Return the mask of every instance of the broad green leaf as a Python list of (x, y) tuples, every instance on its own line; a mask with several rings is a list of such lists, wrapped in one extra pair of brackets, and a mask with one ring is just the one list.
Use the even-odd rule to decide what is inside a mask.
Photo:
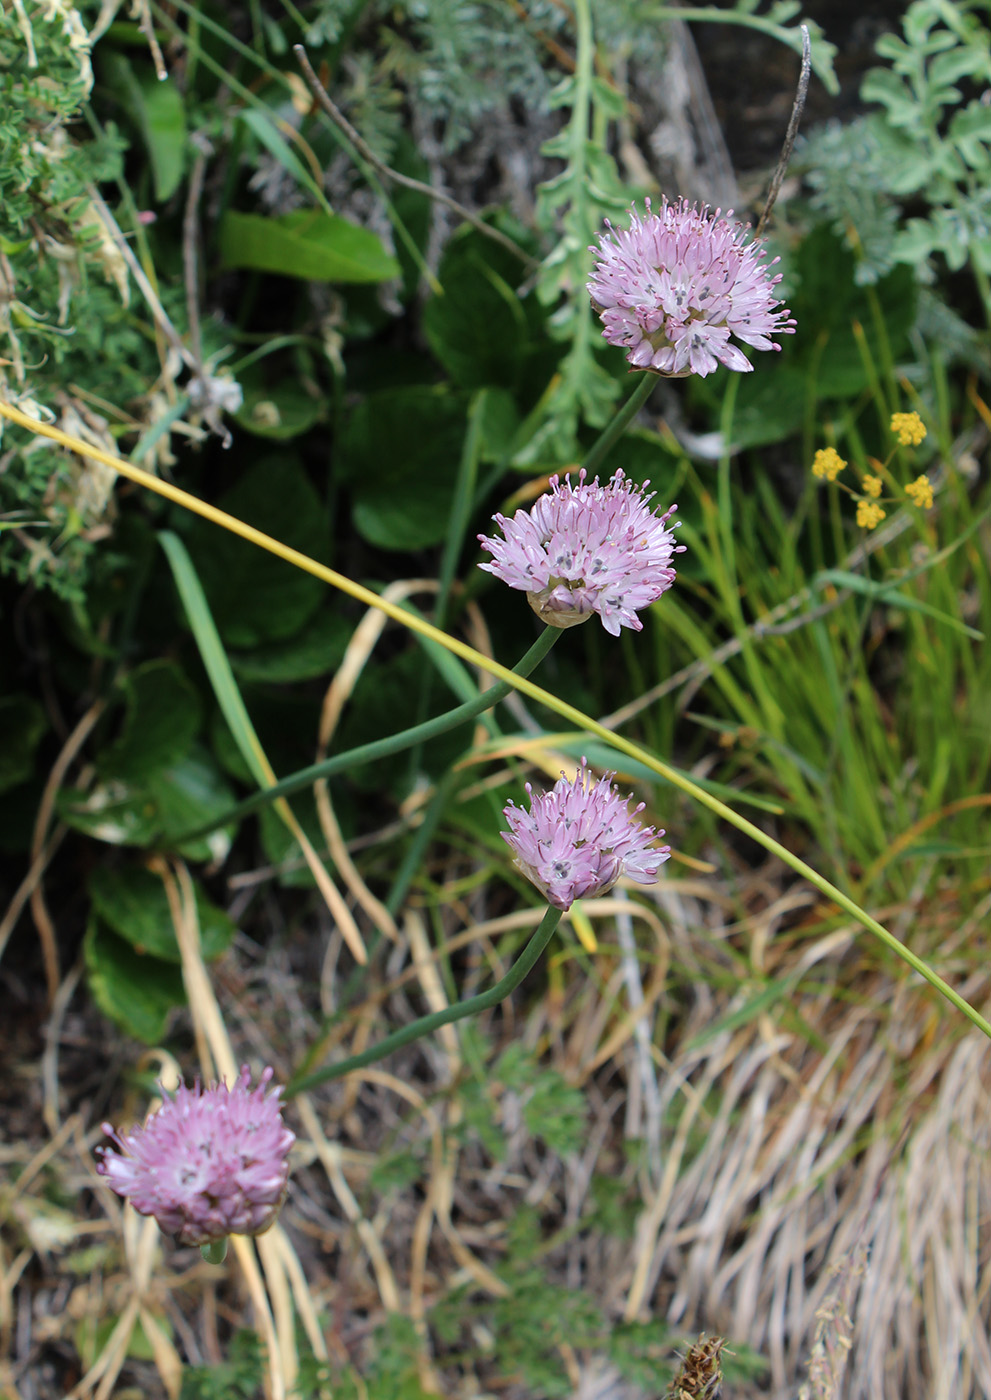
[(69, 788), (60, 791), (56, 805), (61, 820), (74, 829), (108, 844), (148, 846), (154, 839), (158, 828), (155, 804), (143, 788), (133, 788), (115, 781), (98, 784), (85, 791)]
[[(763, 402), (773, 415), (774, 409), (765, 398), (776, 386), (793, 401), (795, 386), (781, 383), (781, 375), (814, 374), (816, 393), (821, 397), (844, 397), (857, 395), (869, 382), (853, 326), (860, 325), (874, 365), (883, 364), (889, 353), (896, 361), (908, 348), (908, 336), (916, 315), (917, 285), (911, 268), (898, 266), (869, 289), (856, 285), (854, 255), (827, 225), (818, 225), (803, 240), (787, 268), (787, 302), (798, 323), (798, 334), (782, 337), (780, 354), (754, 354), (755, 371), (740, 382), (735, 417), (745, 429), (753, 419), (750, 404)], [(697, 396), (712, 398), (720, 376), (714, 376), (691, 387)], [(880, 340), (879, 320), (882, 324), (885, 343)]]
[(287, 641), (259, 647), (245, 653), (232, 653), (229, 659), (233, 670), (244, 681), (283, 682), (309, 680), (331, 674), (340, 663), (353, 629), (343, 618), (329, 611), (320, 611), (293, 637)]
[(107, 928), (98, 917), (92, 916), (84, 941), (84, 954), (89, 988), (97, 1004), (106, 1015), (128, 1034), (149, 1045), (159, 1044), (165, 1035), (172, 1009), (185, 1003), (185, 992), (179, 967), (149, 954), (141, 954)]
[(153, 177), (156, 202), (163, 203), (174, 194), (183, 176), (186, 139), (186, 125), (183, 101), (171, 77), (162, 82), (152, 75), (138, 77), (129, 59), (122, 54), (112, 51), (106, 55), (107, 70), (114, 88), (140, 130), (147, 149)]
[(147, 793), (156, 815), (156, 841), (170, 849), (174, 842), (176, 851), (191, 860), (223, 860), (231, 847), (232, 831), (223, 829), (214, 830), (207, 836), (194, 841), (178, 841), (183, 834), (214, 822), (234, 804), (235, 796), (206, 750), (198, 747), (168, 769), (158, 771), (148, 780)]
[[(318, 579), (206, 521), (193, 521), (188, 534), (188, 551), (223, 642), (233, 648), (246, 649), (288, 639), (297, 633), (315, 612), (327, 590)], [(321, 561), (327, 557), (329, 538), (323, 503), (294, 457), (288, 453), (266, 458), (252, 466), (217, 504), (239, 519), (262, 530), (285, 544)]]
[(99, 765), (102, 776), (132, 785), (139, 783), (156, 771), (175, 763), (188, 752), (200, 723), (201, 705), (196, 689), (175, 664), (167, 661), (153, 661), (137, 668), (124, 678), (120, 685), (125, 701), (124, 721), (118, 738), (101, 756)]
[(230, 849), (231, 831), (214, 829), (209, 836), (195, 841), (177, 842), (180, 835), (216, 820), (233, 805), (235, 795), (207, 753), (198, 746), (170, 766), (149, 773), (143, 782), (131, 785), (112, 779), (85, 791), (66, 789), (59, 794), (57, 806), (61, 819), (70, 826), (108, 844), (146, 847), (158, 844), (195, 860), (222, 860)]
[(385, 249), (377, 235), (338, 216), (318, 210), (299, 210), (272, 218), (231, 210), (224, 215), (220, 228), (220, 249), (222, 262), (229, 268), (248, 268), (306, 280), (342, 283), (380, 282), (399, 275), (399, 264)]
[(352, 414), (345, 431), (343, 447), (343, 474), (351, 488), (354, 524), (365, 540), (383, 549), (408, 551), (439, 544), (445, 537), (465, 428), (464, 403), (442, 389), (419, 387), (377, 392), (367, 396)]
[(41, 705), (30, 696), (17, 694), (0, 698), (0, 793), (16, 786), (30, 777), (33, 770), (35, 750), (47, 728), (47, 721)]
[(481, 236), (472, 229), (450, 240), (438, 272), (444, 295), (431, 299), (424, 312), (424, 330), (432, 351), (457, 384), (468, 389), (492, 384), (514, 389), (519, 381), (529, 337), (526, 313), (512, 285), (496, 267)]
[(476, 410), (478, 417), (480, 454), (483, 461), (504, 464), (511, 454), (521, 426), (521, 419), (512, 395), (503, 388), (488, 388), (482, 392)]
[[(181, 957), (163, 881), (144, 867), (133, 865), (115, 869), (101, 864), (93, 870), (89, 882), (89, 892), (96, 912), (113, 933), (130, 944), (139, 955), (151, 954), (172, 963), (181, 962)], [(202, 954), (208, 961), (216, 958), (230, 945), (235, 926), (226, 913), (211, 903), (199, 886), (194, 885)]]

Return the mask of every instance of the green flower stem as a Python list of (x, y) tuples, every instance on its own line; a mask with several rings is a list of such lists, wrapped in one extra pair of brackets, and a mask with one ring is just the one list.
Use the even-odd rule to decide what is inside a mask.
[[(188, 832), (181, 833), (172, 843), (177, 846), (202, 837), (215, 830), (232, 824), (269, 803), (357, 765), (394, 754), (443, 734), (469, 721), (502, 701), (513, 688), (508, 682), (498, 681), (471, 700), (434, 718), (387, 737), (358, 746), (298, 771), (246, 799), (206, 824)], [(562, 633), (559, 629), (545, 627), (535, 642), (513, 669), (513, 675), (527, 677), (544, 658)]]
[[(418, 825), (413, 833), (384, 903), (390, 914), (397, 916), (411, 884), (425, 857), (425, 852), (450, 801), (460, 784), (464, 774), (457, 767), (449, 769), (439, 781)], [(323, 1020), (320, 1030), (301, 1060), (296, 1072), (299, 1077), (307, 1076), (312, 1065), (324, 1058), (326, 1037), (331, 1027), (336, 1026), (355, 1000), (367, 977), (369, 966), (373, 964), (379, 947), (385, 935), (377, 926), (371, 932), (367, 941), (370, 964), (354, 966), (339, 992), (339, 1009)]]
[(645, 371), (639, 383), (626, 403), (615, 416), (586, 455), (582, 464), (588, 474), (592, 475), (646, 401), (655, 385), (656, 376)]
[(549, 906), (522, 953), (503, 978), (487, 991), (434, 1013), (423, 1016), (363, 1052), (289, 1082), (283, 1097), (287, 1099), (375, 1062), (417, 1039), (441, 1027), (493, 1007), (510, 995), (533, 968), (549, 942), (561, 918), (561, 911)]
[(226, 1237), (200, 1246), (202, 1256), (207, 1263), (218, 1265), (223, 1263), (226, 1259), (228, 1247), (228, 1239)]
[[(374, 607), (412, 631), (437, 643), (459, 658), (479, 668), (622, 753), (633, 758), (771, 852), (862, 925), (937, 990), (976, 1027), (991, 1040), (991, 1023), (932, 969), (853, 900), (794, 853), (744, 817), (647, 750), (617, 734), (517, 672), (512, 672), (460, 639), (446, 635), (422, 619), (343, 575), (175, 486), (60, 429), (32, 418), (0, 399), (0, 416), (41, 437), (47, 437), (83, 457), (104, 463), (120, 475), (206, 519), (331, 585), (368, 607)], [(486, 694), (493, 704), (492, 688)]]

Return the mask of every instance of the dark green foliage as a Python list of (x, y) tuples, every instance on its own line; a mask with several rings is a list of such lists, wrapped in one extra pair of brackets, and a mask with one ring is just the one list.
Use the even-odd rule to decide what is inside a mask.
[(443, 386), (385, 390), (366, 396), (349, 419), (344, 441), (341, 476), (351, 490), (354, 525), (369, 543), (386, 550), (415, 550), (438, 544), (445, 537), (464, 430), (464, 409), (459, 397)]
[(0, 794), (17, 786), (30, 776), (33, 768), (34, 752), (46, 729), (45, 715), (41, 705), (30, 696), (21, 694), (0, 698), (0, 728), (4, 741), (0, 754)]
[(524, 1123), (532, 1136), (544, 1142), (555, 1156), (567, 1156), (579, 1150), (585, 1138), (588, 1110), (584, 1095), (577, 1089), (568, 1085), (559, 1072), (539, 1065), (535, 1057), (518, 1044), (505, 1051), (494, 1066), (495, 1079), (520, 1096)]
[(240, 1329), (232, 1338), (228, 1351), (228, 1360), (219, 1366), (187, 1366), (183, 1370), (180, 1400), (254, 1400), (261, 1390), (264, 1359), (260, 1341), (254, 1332)]
[[(116, 868), (97, 866), (90, 877), (89, 890), (94, 910), (112, 931), (130, 943), (139, 954), (150, 954), (174, 963), (181, 961), (164, 885), (161, 879), (139, 864)], [(200, 944), (204, 958), (211, 960), (219, 956), (229, 945), (234, 933), (234, 925), (226, 913), (211, 903), (197, 885), (195, 892)]]
[(84, 942), (84, 953), (90, 991), (101, 1011), (127, 1033), (148, 1045), (161, 1044), (173, 1009), (186, 1001), (180, 969), (175, 965), (141, 951), (117, 936), (94, 914), (91, 919)]
[[(267, 646), (295, 637), (317, 611), (326, 592), (325, 585), (312, 576), (205, 521), (196, 520), (188, 533), (189, 549), (207, 596), (213, 617), (225, 643), (236, 651)], [(257, 461), (218, 502), (219, 507), (301, 552), (325, 563), (329, 552), (329, 533), (325, 509), (311, 482), (290, 453), (286, 452)]]
[[(885, 33), (876, 47), (887, 66), (871, 69), (862, 83), (861, 97), (881, 109), (845, 128), (833, 126), (811, 138), (802, 157), (815, 206), (827, 213), (858, 253), (857, 281), (871, 284), (898, 262), (932, 278), (937, 273), (932, 256), (939, 253), (950, 270), (959, 270), (970, 260), (986, 275), (991, 268), (991, 112), (980, 94), (991, 81), (991, 57), (985, 3), (970, 0), (948, 7), (935, 0), (913, 0), (902, 21), (903, 37)], [(903, 212), (913, 200), (910, 219)]]

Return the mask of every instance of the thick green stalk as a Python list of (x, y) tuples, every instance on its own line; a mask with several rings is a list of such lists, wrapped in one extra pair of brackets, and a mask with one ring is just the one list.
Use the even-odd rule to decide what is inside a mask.
[(298, 1080), (291, 1080), (285, 1090), (285, 1099), (307, 1091), (326, 1081), (338, 1078), (377, 1061), (417, 1039), (443, 1026), (493, 1007), (510, 995), (533, 968), (549, 942), (562, 915), (559, 910), (550, 907), (520, 956), (503, 978), (487, 991), (438, 1011), (421, 1017), (363, 1052), (311, 1073)]
[[(418, 743), (424, 743), (469, 721), (502, 701), (513, 687), (507, 682), (499, 681), (479, 694), (476, 698), (429, 720), (387, 737), (358, 746), (300, 770), (246, 799), (203, 826), (179, 835), (173, 844), (180, 845), (237, 822), (265, 805), (357, 765), (398, 753)], [(513, 669), (513, 675), (527, 677), (544, 658), (561, 634), (557, 628), (545, 627), (535, 642)]]
[(626, 430), (632, 420), (647, 400), (655, 384), (656, 375), (646, 372), (626, 403), (617, 413), (584, 458), (582, 465), (589, 475), (593, 474), (607, 454)]

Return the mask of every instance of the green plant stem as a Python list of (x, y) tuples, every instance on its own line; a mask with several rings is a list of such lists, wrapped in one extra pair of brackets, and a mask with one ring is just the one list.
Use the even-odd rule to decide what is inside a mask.
[(218, 1265), (223, 1263), (227, 1256), (228, 1244), (229, 1239), (225, 1238), (201, 1245), (201, 1255), (207, 1263)]
[[(439, 572), (439, 587), (434, 612), (434, 624), (441, 629), (447, 629), (450, 597), (458, 562), (468, 530), (471, 511), (475, 496), (482, 439), (482, 411), (487, 391), (483, 389), (475, 395), (468, 414), (468, 424), (458, 470)], [(418, 721), (423, 724), (430, 708), (434, 679), (433, 672), (428, 672), (421, 686), (418, 705)], [(422, 740), (410, 746), (408, 764), (409, 784), (412, 789), (419, 770), (422, 756)]]
[(549, 906), (522, 953), (503, 978), (487, 991), (420, 1018), (366, 1050), (289, 1083), (283, 1097), (287, 1099), (327, 1081), (338, 1078), (377, 1061), (417, 1039), (443, 1026), (493, 1007), (510, 995), (534, 967), (553, 935), (562, 912)]
[(591, 475), (625, 431), (629, 424), (646, 401), (655, 385), (655, 375), (646, 372), (626, 403), (617, 413), (584, 458), (582, 466)]
[(338, 572), (171, 484), (62, 430), (29, 417), (12, 405), (0, 400), (0, 415), (37, 436), (48, 438), (89, 459), (104, 462), (120, 475), (218, 525), (381, 612), (555, 712), (565, 720), (648, 767), (659, 776), (772, 853), (865, 927), (940, 993), (975, 1026), (991, 1040), (991, 1023), (932, 969), (853, 900), (785, 846), (709, 792), (641, 746), (609, 730), (579, 709), (483, 654), (460, 639), (442, 633), (423, 620)]
[[(352, 767), (400, 752), (418, 743), (424, 743), (469, 721), (502, 701), (513, 688), (508, 682), (498, 681), (471, 700), (434, 718), (387, 737), (358, 746), (303, 769), (251, 796), (208, 823), (175, 838), (175, 845), (181, 845), (234, 823), (265, 805)], [(559, 629), (546, 626), (534, 643), (513, 669), (513, 675), (527, 677), (544, 658), (562, 633)]]

